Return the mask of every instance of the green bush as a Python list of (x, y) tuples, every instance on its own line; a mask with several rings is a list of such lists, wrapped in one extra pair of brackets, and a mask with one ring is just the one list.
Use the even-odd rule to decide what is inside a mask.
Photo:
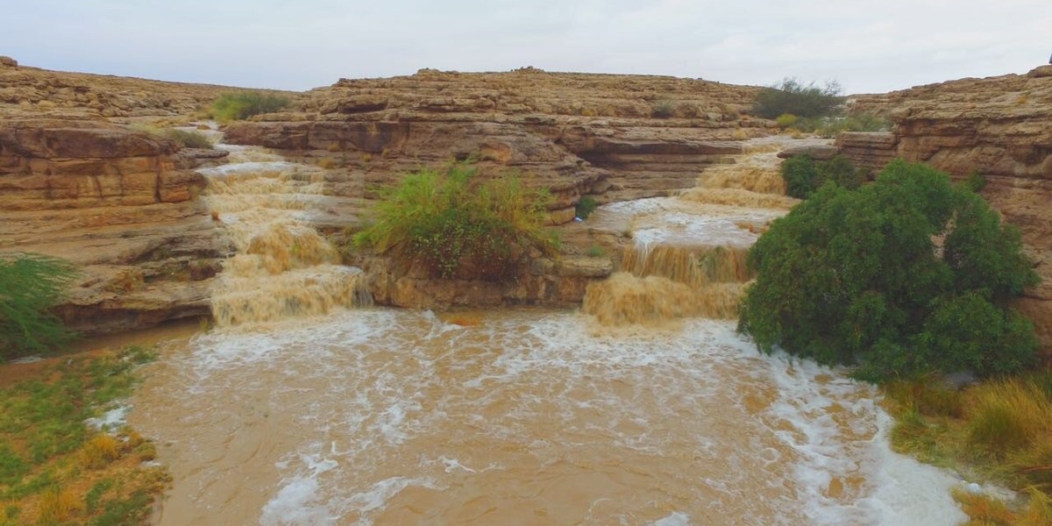
[[(771, 226), (750, 251), (747, 264), (757, 275), (740, 308), (739, 330), (752, 336), (764, 352), (778, 348), (825, 363), (860, 364), (859, 377), (874, 380), (967, 370), (983, 375), (1017, 372), (1034, 363), (1038, 344), (1031, 323), (1007, 307), (1009, 301), (1038, 279), (1021, 249), (1020, 235), (1015, 228), (1004, 224), (981, 198), (963, 186), (952, 186), (947, 175), (923, 165), (897, 161), (889, 165), (873, 183), (851, 192), (838, 185), (826, 185)], [(935, 239), (942, 238), (942, 250), (936, 248)]]
[(780, 129), (787, 129), (793, 127), (799, 119), (796, 115), (785, 113), (779, 115), (775, 120)]
[(781, 164), (781, 174), (786, 183), (787, 194), (792, 197), (805, 199), (812, 195), (819, 187), (829, 182), (850, 190), (858, 188), (862, 181), (862, 177), (852, 163), (844, 156), (838, 155), (827, 161), (814, 161), (809, 155), (791, 157)]
[(582, 219), (586, 219), (595, 211), (598, 206), (598, 204), (593, 196), (582, 196), (575, 206), (575, 217)]
[(406, 263), (422, 261), (433, 277), (502, 281), (511, 278), (519, 270), (531, 247), (548, 253), (558, 245), (554, 232), (546, 227), (548, 220), (547, 207), (552, 199), (546, 190), (527, 187), (515, 174), (483, 181), (475, 176), (475, 171), (464, 164), (452, 164), (441, 170), (425, 170), (407, 175), (398, 186), (384, 189), (374, 211), (376, 222), (354, 236), (356, 246), (373, 248)]
[(785, 78), (780, 85), (764, 88), (758, 95), (753, 107), (753, 113), (758, 116), (769, 119), (775, 119), (784, 114), (790, 114), (802, 118), (812, 118), (821, 117), (833, 114), (843, 102), (842, 89), (836, 81), (827, 83), (822, 89), (813, 84), (805, 85), (794, 78)]
[(59, 259), (33, 254), (17, 253), (13, 254), (0, 254), (0, 359), (10, 359), (48, 350), (53, 347), (67, 343), (74, 338), (74, 334), (62, 325), (61, 321), (47, 310), (60, 301), (67, 287), (77, 274), (75, 268), (67, 262)]
[(277, 112), (289, 106), (291, 102), (289, 98), (278, 94), (248, 91), (244, 92), (223, 93), (212, 105), (212, 117), (221, 122), (246, 119), (255, 115)]

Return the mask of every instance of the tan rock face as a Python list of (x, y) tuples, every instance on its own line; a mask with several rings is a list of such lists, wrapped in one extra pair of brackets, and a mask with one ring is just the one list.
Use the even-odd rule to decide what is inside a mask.
[[(22, 66), (8, 57), (0, 57), (0, 113), (17, 112), (25, 116), (87, 116), (100, 117), (186, 116), (208, 107), (221, 93), (238, 89), (221, 86), (157, 81), (133, 78), (51, 71)], [(297, 94), (286, 93), (293, 98)]]
[(836, 142), (843, 153), (859, 163), (878, 168), (897, 157), (916, 162), (925, 162), (960, 179), (976, 171), (985, 176), (989, 184), (981, 193), (1007, 220), (1022, 230), (1024, 241), (1044, 282), (1028, 292), (1019, 307), (1033, 319), (1045, 344), (1052, 350), (1052, 117), (1052, 66), (1042, 66), (1025, 75), (1012, 75), (981, 79), (964, 79), (881, 95), (859, 97), (853, 110), (888, 115), (895, 123), (894, 132), (886, 134), (843, 133)]
[(126, 330), (186, 316), (207, 315), (209, 310), (207, 281), (219, 270), (219, 260), (226, 252), (226, 242), (196, 198), (205, 185), (204, 177), (190, 170), (195, 160), (178, 151), (176, 144), (98, 120), (51, 119), (0, 120), (0, 251), (41, 253), (68, 259), (83, 269), (79, 282), (57, 312), (76, 328), (97, 332)]
[(348, 170), (339, 185), (351, 191), (396, 180), (408, 171), (457, 159), (475, 159), (482, 176), (496, 176), (511, 169), (523, 172), (531, 183), (548, 187), (556, 198), (552, 213), (554, 222), (571, 221), (574, 205), (584, 194), (598, 195), (600, 202), (661, 195), (693, 186), (701, 166), (741, 152), (734, 140), (768, 134), (767, 123), (744, 115), (758, 88), (722, 85), (708, 81), (662, 77), (546, 73), (534, 68), (506, 73), (453, 73), (423, 70), (414, 76), (367, 80), (341, 80), (332, 87), (313, 90), (304, 96), (300, 112), (261, 116), (258, 121), (235, 124), (226, 129), (228, 142), (267, 146), (294, 157), (331, 159)]

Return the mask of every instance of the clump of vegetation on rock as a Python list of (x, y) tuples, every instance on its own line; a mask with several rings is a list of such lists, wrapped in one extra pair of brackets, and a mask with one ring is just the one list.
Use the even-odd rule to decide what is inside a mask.
[(354, 236), (355, 246), (370, 247), (403, 263), (421, 262), (433, 277), (500, 281), (512, 278), (521, 267), (531, 248), (550, 253), (559, 244), (554, 232), (546, 226), (549, 220), (547, 208), (552, 199), (546, 189), (528, 187), (514, 173), (484, 181), (471, 166), (457, 163), (438, 170), (430, 169), (408, 174), (399, 185), (384, 189), (374, 211), (375, 223)]
[(1038, 279), (1022, 251), (1019, 230), (1001, 223), (999, 217), (980, 197), (963, 185), (953, 186), (947, 175), (922, 164), (908, 164), (900, 160), (889, 165), (873, 183), (853, 191), (829, 183), (772, 225), (749, 252), (748, 265), (758, 274), (740, 309), (739, 330), (752, 336), (762, 350), (770, 352), (778, 347), (797, 355), (813, 358), (822, 363), (860, 365), (859, 377), (880, 380), (939, 372), (971, 371), (980, 376), (1017, 372), (1035, 363), (1038, 344), (1031, 323), (1007, 305)]
[(834, 81), (829, 82), (823, 87), (818, 87), (813, 83), (805, 85), (795, 78), (786, 78), (778, 85), (763, 89), (758, 95), (753, 107), (753, 113), (758, 116), (769, 119), (775, 119), (783, 115), (787, 114), (802, 118), (814, 118), (832, 115), (843, 102), (841, 85)]
[(289, 98), (279, 94), (249, 91), (240, 92), (224, 93), (214, 102), (211, 109), (212, 117), (221, 122), (246, 119), (256, 115), (281, 111), (289, 106), (291, 102)]
[(161, 128), (151, 125), (133, 124), (132, 129), (147, 133), (157, 137), (165, 138), (174, 142), (183, 148), (213, 149), (214, 145), (212, 141), (202, 133), (196, 130), (188, 130), (173, 128)]
[(862, 182), (862, 176), (853, 164), (844, 156), (838, 155), (827, 161), (815, 161), (808, 155), (790, 157), (781, 164), (781, 174), (786, 184), (786, 192), (789, 196), (801, 199), (805, 199), (812, 195), (818, 188), (827, 183), (832, 183), (850, 190), (858, 188)]
[(829, 138), (846, 131), (871, 132), (887, 130), (891, 128), (891, 124), (887, 119), (869, 114), (844, 115), (842, 109), (844, 99), (840, 85), (834, 81), (828, 83), (823, 87), (818, 87), (813, 83), (806, 85), (793, 78), (787, 78), (779, 85), (766, 88), (760, 92), (753, 106), (753, 113), (758, 116), (775, 120), (780, 129), (815, 134)]
[(594, 197), (590, 196), (582, 196), (575, 206), (575, 217), (582, 219), (586, 219), (597, 209), (598, 204)]
[(10, 359), (43, 352), (71, 341), (75, 337), (49, 309), (60, 301), (69, 285), (78, 273), (75, 267), (64, 260), (35, 254), (16, 253), (12, 254), (0, 254), (0, 359)]

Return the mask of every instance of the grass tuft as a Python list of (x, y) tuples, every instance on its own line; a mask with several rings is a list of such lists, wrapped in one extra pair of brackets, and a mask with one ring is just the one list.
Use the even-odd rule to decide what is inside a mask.
[(1002, 459), (1010, 452), (1028, 448), (1041, 436), (1049, 437), (1052, 432), (1052, 403), (1037, 386), (1029, 382), (1016, 380), (1012, 381), (997, 381), (984, 384), (974, 389), (968, 432), (968, 442), (972, 446)]

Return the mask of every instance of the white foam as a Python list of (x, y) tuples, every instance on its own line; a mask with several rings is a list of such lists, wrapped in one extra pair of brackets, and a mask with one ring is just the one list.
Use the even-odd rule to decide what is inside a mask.
[(90, 418), (85, 421), (85, 424), (94, 429), (100, 431), (115, 431), (123, 428), (126, 424), (126, 420), (131, 407), (127, 405), (121, 405), (104, 413), (98, 417)]
[(653, 526), (689, 526), (691, 523), (689, 515), (679, 512), (673, 512), (673, 513), (652, 523)]

